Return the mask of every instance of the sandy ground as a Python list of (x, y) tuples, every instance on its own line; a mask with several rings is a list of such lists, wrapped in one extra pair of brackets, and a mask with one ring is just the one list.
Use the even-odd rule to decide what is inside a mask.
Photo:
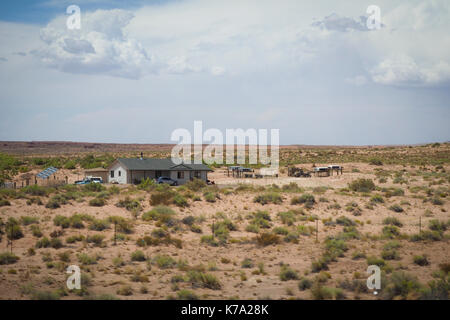
[[(78, 234), (84, 235), (101, 234), (105, 236), (105, 247), (100, 248), (88, 243), (65, 244), (61, 249), (35, 249), (36, 255), (29, 256), (26, 251), (34, 246), (38, 239), (31, 234), (29, 226), (21, 226), (25, 234), (24, 238), (14, 241), (12, 250), (21, 259), (13, 265), (0, 265), (0, 299), (28, 299), (32, 296), (22, 287), (27, 285), (36, 290), (54, 291), (65, 285), (67, 275), (64, 268), (48, 268), (42, 258), (42, 253), (47, 252), (58, 262), (58, 253), (69, 251), (71, 261), (64, 265), (79, 264), (77, 253), (100, 254), (102, 258), (95, 264), (82, 267), (82, 272), (89, 274), (92, 279), (88, 289), (91, 295), (112, 294), (121, 299), (164, 299), (184, 288), (195, 292), (200, 298), (213, 299), (237, 298), (242, 299), (311, 299), (311, 290), (298, 290), (298, 280), (281, 281), (279, 275), (282, 265), (287, 264), (301, 276), (313, 279), (317, 274), (311, 272), (311, 262), (323, 254), (325, 237), (342, 232), (342, 226), (325, 226), (322, 220), (344, 216), (359, 221), (358, 230), (363, 234), (380, 236), (383, 226), (382, 222), (385, 217), (396, 216), (403, 224), (402, 233), (413, 234), (418, 232), (420, 219), (424, 230), (431, 219), (448, 220), (450, 206), (447, 200), (443, 205), (437, 206), (416, 197), (407, 188), (429, 184), (419, 176), (411, 177), (408, 185), (393, 184), (390, 178), (387, 183), (377, 184), (383, 187), (399, 187), (406, 191), (404, 196), (387, 198), (385, 203), (376, 205), (372, 210), (364, 207), (371, 199), (360, 194), (339, 194), (338, 189), (347, 187), (348, 183), (358, 178), (375, 178), (373, 166), (357, 163), (346, 163), (344, 175), (321, 178), (291, 178), (283, 174), (278, 178), (250, 179), (239, 179), (227, 177), (223, 169), (218, 169), (209, 176), (221, 189), (244, 183), (251, 183), (256, 185), (287, 184), (293, 181), (310, 193), (312, 188), (325, 186), (329, 188), (322, 194), (314, 194), (317, 202), (312, 209), (306, 211), (308, 215), (317, 215), (319, 219), (318, 243), (314, 236), (300, 236), (298, 244), (284, 242), (262, 248), (254, 242), (255, 234), (244, 230), (249, 223), (245, 216), (258, 210), (269, 211), (272, 227), (284, 226), (276, 214), (302, 206), (290, 204), (290, 199), (300, 194), (292, 193), (282, 193), (283, 203), (262, 205), (252, 201), (259, 192), (243, 192), (223, 196), (214, 203), (203, 201), (190, 201), (190, 206), (184, 209), (173, 206), (178, 219), (191, 215), (205, 219), (197, 224), (202, 228), (202, 234), (191, 232), (186, 225), (171, 235), (184, 241), (181, 250), (170, 244), (140, 248), (135, 240), (149, 234), (156, 228), (155, 223), (133, 218), (130, 212), (114, 205), (121, 199), (125, 198), (127, 187), (123, 188), (121, 194), (111, 197), (103, 207), (88, 206), (89, 196), (82, 202), (74, 201), (57, 209), (47, 209), (43, 206), (27, 205), (24, 199), (11, 200), (11, 206), (0, 207), (0, 216), (5, 221), (10, 217), (32, 216), (39, 218), (39, 225), (45, 236), (61, 228), (53, 226), (53, 218), (57, 215), (71, 216), (76, 213), (85, 213), (101, 219), (116, 215), (133, 220), (135, 232), (114, 246), (112, 242), (113, 232), (112, 228), (99, 232), (86, 229), (64, 229), (61, 239)], [(431, 242), (412, 242), (400, 239), (399, 260), (387, 261), (394, 270), (403, 270), (417, 277), (424, 284), (432, 279), (432, 274), (441, 263), (450, 263), (450, 253), (448, 238), (441, 241)], [(176, 260), (185, 259), (190, 266), (203, 265), (208, 273), (215, 275), (223, 286), (220, 290), (193, 287), (190, 283), (182, 282), (176, 286), (170, 282), (173, 275), (186, 275), (184, 271), (177, 268), (162, 269), (155, 265), (149, 268), (146, 262), (131, 262), (130, 254), (137, 249), (144, 251), (147, 257), (153, 257), (159, 254), (169, 255)], [(348, 240), (349, 249), (342, 258), (330, 264), (328, 272), (332, 277), (323, 285), (337, 288), (339, 280), (347, 279), (352, 280), (359, 273), (365, 283), (367, 263), (366, 259), (352, 260), (352, 254), (357, 251), (379, 258), (384, 245), (388, 240), (365, 240)], [(230, 238), (226, 246), (212, 247), (200, 242), (201, 235), (211, 235), (211, 225), (217, 212), (222, 212), (236, 224), (238, 230), (230, 232)], [(128, 194), (135, 199), (140, 198), (144, 213), (152, 208), (149, 201), (150, 194), (143, 190)], [(344, 208), (348, 202), (357, 202), (362, 211), (361, 216), (354, 216)], [(355, 293), (344, 289), (347, 298), (375, 299), (375, 295), (368, 293)], [(427, 255), (430, 262), (429, 266), (418, 266), (412, 262), (414, 255)], [(117, 295), (117, 290), (125, 285), (131, 286), (133, 293), (128, 296)], [(405, 211), (397, 214), (387, 208), (401, 202)], [(147, 276), (148, 282), (135, 282), (130, 279), (136, 273)], [(249, 269), (241, 267), (241, 261), (247, 258), (251, 258), (255, 266)], [(112, 260), (119, 256), (123, 258), (125, 266), (115, 267)], [(294, 224), (315, 227), (315, 221), (298, 221)], [(385, 170), (398, 171), (406, 168), (402, 166), (383, 166)], [(258, 263), (264, 263), (264, 274), (256, 274)], [(6, 250), (7, 241), (4, 235), (0, 245), (2, 253)], [(68, 171), (70, 181), (79, 179), (78, 174)], [(70, 293), (62, 299), (81, 299), (78, 295)], [(341, 209), (330, 209), (330, 204), (340, 204)], [(418, 168), (406, 167), (411, 173)], [(324, 198), (328, 202), (320, 202), (318, 198)], [(142, 287), (147, 289), (146, 293), (141, 292)]]

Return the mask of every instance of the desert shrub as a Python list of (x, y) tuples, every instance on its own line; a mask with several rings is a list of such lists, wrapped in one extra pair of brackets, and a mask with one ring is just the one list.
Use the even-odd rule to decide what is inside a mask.
[(43, 234), (38, 225), (32, 225), (30, 228), (33, 236), (38, 238), (42, 237)]
[(50, 246), (50, 241), (47, 237), (43, 237), (43, 238), (37, 241), (35, 245), (36, 248), (46, 248)]
[(176, 221), (174, 217), (175, 216), (175, 212), (169, 207), (165, 206), (156, 206), (156, 207), (149, 211), (144, 213), (141, 218), (145, 221), (149, 221), (152, 220), (157, 221), (168, 226), (172, 226), (175, 225)]
[(403, 225), (397, 218), (393, 217), (388, 217), (384, 219), (383, 222), (384, 225), (392, 225), (398, 227), (402, 227)]
[(126, 208), (128, 211), (139, 210), (141, 209), (141, 205), (139, 201), (136, 199), (132, 199), (129, 197), (124, 198), (126, 199), (119, 200), (118, 204), (117, 202), (116, 205), (117, 207), (122, 208)]
[(292, 211), (285, 211), (287, 212), (282, 212), (278, 213), (278, 215), (280, 218), (283, 224), (289, 225), (293, 225), (296, 220), (295, 213)]
[(180, 195), (181, 194), (176, 194), (173, 198), (173, 202), (176, 206), (181, 207), (188, 207), (189, 205), (189, 204), (186, 198)]
[(298, 274), (296, 271), (285, 265), (283, 265), (280, 272), (279, 276), (281, 281), (296, 280), (298, 280), (299, 279)]
[(11, 205), (10, 201), (9, 201), (6, 199), (0, 199), (0, 207), (5, 206), (9, 206)]
[(298, 225), (296, 229), (297, 233), (304, 236), (310, 236), (314, 231), (315, 230), (314, 227), (310, 226), (300, 225)]
[(176, 192), (170, 189), (170, 188), (171, 187), (166, 184), (161, 184), (157, 187), (158, 189), (150, 195), (150, 203), (152, 206), (161, 205), (168, 205), (172, 203), (172, 200), (176, 193)]
[(60, 295), (57, 292), (47, 291), (34, 290), (32, 293), (31, 298), (33, 300), (58, 300), (60, 299)]
[(263, 205), (271, 203), (274, 204), (279, 204), (283, 202), (282, 198), (280, 194), (275, 192), (269, 192), (257, 196), (254, 198), (254, 202), (257, 203), (259, 203)]
[(260, 229), (258, 225), (251, 223), (252, 224), (248, 224), (245, 229), (248, 232), (255, 233), (259, 233), (259, 231)]
[(281, 227), (276, 227), (274, 228), (273, 228), (272, 232), (279, 235), (286, 235), (290, 232), (289, 231), (287, 228)]
[(58, 238), (52, 238), (50, 241), (50, 246), (55, 249), (58, 249), (63, 247), (62, 241)]
[(222, 285), (219, 281), (214, 275), (195, 270), (190, 270), (187, 275), (188, 277), (188, 281), (193, 285), (191, 286), (198, 287), (208, 288), (210, 289), (217, 290), (221, 289)]
[(413, 262), (418, 265), (421, 266), (425, 266), (429, 265), (429, 262), (427, 256), (423, 255), (417, 255), (413, 257)]
[(244, 259), (241, 263), (241, 267), (244, 268), (253, 268), (254, 266), (254, 264), (252, 260), (248, 258)]
[(109, 216), (107, 220), (108, 222), (116, 225), (116, 231), (120, 232), (121, 233), (129, 234), (133, 233), (133, 223), (130, 221), (122, 217), (118, 216)]
[(202, 233), (202, 229), (201, 227), (196, 225), (192, 225), (190, 228), (191, 231), (195, 233)]
[(357, 224), (352, 220), (347, 217), (343, 216), (341, 216), (336, 219), (336, 223), (340, 225), (347, 226), (353, 226)]
[(318, 283), (317, 283), (311, 288), (311, 292), (313, 299), (318, 300), (332, 300), (330, 299), (340, 300), (345, 298), (345, 296), (342, 290), (343, 289), (326, 287)]
[(66, 238), (66, 243), (70, 244), (72, 243), (79, 242), (84, 240), (84, 236), (82, 235), (74, 235)]
[(443, 239), (443, 235), (442, 233), (437, 231), (432, 231), (426, 230), (424, 231), (423, 231), (419, 234), (415, 234), (410, 236), (410, 241), (414, 242), (426, 240), (437, 241), (439, 241)]
[(382, 166), (383, 164), (383, 163), (380, 159), (376, 158), (370, 158), (369, 160), (369, 164), (371, 165)]
[(216, 194), (212, 192), (205, 192), (204, 195), (205, 201), (212, 203), (216, 202)]
[(398, 228), (398, 227), (392, 225), (388, 225), (384, 227), (383, 226), (382, 232), (383, 236), (387, 238), (392, 239), (397, 237), (400, 236), (400, 232)]
[(103, 220), (97, 219), (93, 219), (90, 224), (89, 227), (90, 230), (101, 231), (102, 231), (109, 228), (110, 224), (108, 220), (107, 219)]
[(434, 205), (443, 205), (444, 203), (444, 201), (436, 196), (431, 199), (431, 203)]
[(140, 183), (138, 184), (137, 188), (140, 190), (152, 191), (153, 190), (156, 188), (157, 184), (154, 179), (146, 178), (147, 179), (142, 179)]
[(180, 300), (198, 300), (199, 298), (195, 293), (191, 291), (186, 289), (183, 289), (177, 292), (177, 299)]
[(366, 254), (362, 252), (357, 251), (352, 254), (352, 259), (355, 260), (366, 258)]
[(176, 262), (173, 258), (167, 255), (157, 255), (153, 258), (152, 262), (156, 264), (159, 268), (164, 269), (172, 268), (176, 266), (177, 263)]
[(395, 204), (391, 206), (390, 205), (389, 209), (395, 212), (399, 212), (398, 213), (405, 211), (404, 210), (400, 205), (396, 204)]
[(381, 268), (382, 267), (384, 267), (386, 263), (385, 263), (384, 259), (375, 257), (373, 256), (369, 256), (371, 257), (367, 257), (367, 264), (370, 265), (376, 265)]
[(89, 265), (96, 264), (99, 257), (97, 256), (90, 256), (85, 253), (79, 253), (77, 257), (80, 263), (84, 264), (85, 265)]
[(429, 229), (434, 231), (443, 232), (447, 230), (447, 224), (436, 219), (434, 219), (429, 221)]
[(195, 217), (191, 215), (186, 217), (185, 217), (181, 220), (183, 224), (185, 224), (189, 226), (192, 226), (193, 225), (195, 221)]
[(106, 187), (99, 183), (91, 183), (84, 185), (83, 188), (85, 191), (92, 192), (98, 192), (105, 191), (106, 189)]
[(367, 179), (361, 178), (356, 180), (355, 180), (348, 184), (349, 189), (356, 192), (370, 192), (374, 190), (375, 190), (375, 185), (371, 179)]
[(70, 226), (70, 219), (67, 217), (59, 215), (57, 215), (53, 220), (53, 222), (55, 226), (59, 226), (63, 228), (69, 228)]
[(124, 285), (122, 286), (116, 290), (116, 294), (124, 296), (129, 296), (133, 295), (133, 290), (131, 286), (127, 285)]
[(382, 292), (382, 297), (385, 299), (394, 299), (400, 298), (404, 299), (408, 298), (412, 294), (417, 293), (422, 287), (415, 277), (412, 276), (403, 272), (394, 272), (388, 281), (384, 288)]
[(46, 196), (51, 192), (54, 190), (54, 189), (42, 186), (34, 185), (30, 185), (32, 186), (26, 186), (20, 190), (26, 194), (27, 194), (35, 196)]
[(45, 207), (48, 208), (53, 209), (60, 208), (62, 204), (63, 205), (64, 205), (68, 203), (67, 198), (63, 195), (57, 194), (50, 198)]
[(0, 265), (2, 265), (13, 264), (19, 260), (19, 257), (9, 252), (5, 252), (0, 254)]
[(256, 237), (256, 240), (258, 244), (262, 246), (266, 246), (274, 244), (278, 244), (280, 241), (280, 239), (278, 235), (271, 233), (270, 233), (264, 232), (266, 233), (262, 233)]
[(105, 206), (106, 202), (103, 198), (94, 198), (90, 200), (89, 203), (90, 206), (99, 207)]
[(371, 197), (371, 202), (374, 203), (383, 203), (385, 202), (383, 197), (380, 195), (375, 195)]
[(101, 246), (103, 243), (103, 239), (104, 241), (105, 236), (98, 234), (94, 234), (96, 235), (89, 235), (86, 239), (86, 240), (88, 243), (92, 243), (97, 246)]
[(7, 234), (7, 238), (11, 240), (16, 240), (20, 239), (24, 237), (24, 235), (20, 226), (19, 222), (14, 218), (10, 217), (5, 225), (5, 233)]
[(310, 194), (306, 193), (298, 197), (293, 197), (291, 200), (291, 204), (294, 205), (299, 204), (303, 204), (307, 207), (312, 207), (316, 202), (314, 196)]
[(201, 237), (201, 243), (209, 244), (210, 245), (215, 247), (220, 245), (219, 241), (214, 236), (210, 235), (205, 235)]
[(187, 182), (185, 185), (188, 189), (193, 191), (195, 192), (199, 191), (207, 186), (205, 181), (201, 180), (203, 179), (194, 178), (193, 180)]
[(298, 287), (300, 291), (303, 291), (311, 288), (313, 284), (312, 280), (311, 280), (307, 278), (301, 278), (298, 284)]
[(384, 249), (381, 254), (382, 259), (387, 260), (396, 260), (400, 259), (398, 252), (394, 249)]
[(82, 216), (78, 214), (74, 214), (69, 220), (70, 221), (70, 225), (71, 227), (76, 229), (80, 229), (84, 228), (83, 218)]
[(145, 255), (142, 251), (138, 250), (136, 251), (134, 251), (131, 255), (131, 260), (134, 261), (144, 261), (146, 260), (146, 256)]
[(384, 188), (381, 190), (385, 193), (385, 197), (389, 198), (395, 196), (403, 196), (405, 191), (399, 188)]

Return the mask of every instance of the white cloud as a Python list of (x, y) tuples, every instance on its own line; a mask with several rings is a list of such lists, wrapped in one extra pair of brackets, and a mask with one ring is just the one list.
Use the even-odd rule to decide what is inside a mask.
[(46, 45), (32, 52), (46, 65), (68, 73), (82, 73), (101, 74), (136, 79), (147, 73), (155, 71), (156, 68), (152, 58), (138, 41), (125, 35), (124, 30), (134, 16), (131, 12), (116, 9), (112, 10), (99, 10), (82, 14), (82, 25), (80, 30), (70, 30), (65, 27), (65, 17), (59, 17), (40, 30), (40, 36)]
[(450, 67), (449, 63), (442, 61), (434, 64), (428, 67), (420, 66), (410, 57), (406, 55), (397, 55), (386, 59), (379, 63), (376, 67), (371, 70), (372, 77), (375, 82), (386, 85), (417, 86), (424, 86), (437, 85), (449, 82), (450, 78)]
[(360, 16), (359, 19), (356, 19), (348, 17), (342, 17), (335, 13), (332, 14), (327, 16), (321, 20), (313, 22), (312, 25), (316, 27), (319, 27), (323, 29), (331, 30), (343, 32), (347, 32), (352, 30), (363, 31), (371, 31), (366, 27), (367, 16)]

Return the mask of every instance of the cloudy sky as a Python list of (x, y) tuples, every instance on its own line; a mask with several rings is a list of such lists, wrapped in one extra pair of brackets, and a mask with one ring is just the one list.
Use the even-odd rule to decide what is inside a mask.
[[(366, 1), (230, 0), (108, 1), (104, 0), (40, 1), (17, 0), (0, 2), (0, 140), (43, 140), (136, 143), (168, 143), (173, 129), (186, 128), (193, 131), (193, 120), (202, 120), (204, 128), (280, 129), (280, 144), (408, 144), (450, 140), (450, 2), (446, 0), (415, 1), (375, 0)], [(66, 7), (76, 3), (81, 9), (81, 30), (68, 30)], [(378, 30), (367, 29), (367, 7), (374, 4), (380, 8), (382, 27)]]

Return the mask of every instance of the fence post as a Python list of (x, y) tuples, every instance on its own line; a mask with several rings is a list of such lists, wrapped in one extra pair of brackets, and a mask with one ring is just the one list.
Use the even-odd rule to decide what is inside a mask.
[(318, 242), (318, 219), (316, 219), (316, 242)]

